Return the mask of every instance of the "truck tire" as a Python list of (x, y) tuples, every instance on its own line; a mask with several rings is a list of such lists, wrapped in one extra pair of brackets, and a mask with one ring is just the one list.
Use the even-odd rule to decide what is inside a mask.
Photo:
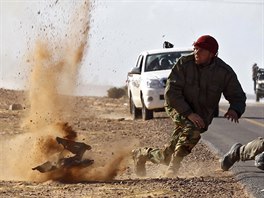
[(153, 110), (151, 110), (147, 109), (144, 103), (143, 98), (142, 100), (142, 119), (144, 120), (148, 120), (153, 119)]
[(136, 107), (131, 97), (129, 98), (130, 104), (130, 112), (132, 115), (133, 120), (134, 120), (138, 119), (142, 117), (142, 113), (140, 109), (136, 108)]
[(259, 94), (256, 92), (256, 102), (259, 102), (260, 98)]
[(219, 105), (218, 105), (214, 112), (214, 117), (219, 117)]
[(132, 110), (133, 106), (132, 98), (129, 96), (129, 113), (132, 114)]

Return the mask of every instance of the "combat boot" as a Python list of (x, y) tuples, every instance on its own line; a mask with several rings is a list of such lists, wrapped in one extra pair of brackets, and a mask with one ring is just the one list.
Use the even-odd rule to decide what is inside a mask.
[(146, 169), (145, 164), (148, 159), (148, 152), (152, 149), (148, 148), (138, 148), (140, 149), (136, 149), (132, 150), (132, 155), (134, 162), (135, 168), (135, 172), (138, 176), (142, 177), (146, 176)]
[(242, 145), (241, 143), (237, 143), (233, 145), (230, 149), (224, 156), (221, 160), (220, 162), (221, 164), (221, 169), (225, 171), (227, 171), (232, 167), (234, 163), (240, 160), (240, 148)]
[(166, 177), (176, 177), (181, 164), (182, 159), (183, 161), (183, 156), (178, 156), (174, 154), (174, 156), (173, 154), (170, 162), (166, 173)]

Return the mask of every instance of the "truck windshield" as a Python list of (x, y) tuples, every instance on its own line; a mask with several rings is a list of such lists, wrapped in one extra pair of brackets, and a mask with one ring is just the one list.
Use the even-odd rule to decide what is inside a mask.
[(258, 80), (264, 80), (264, 73), (263, 75), (259, 75)]
[(154, 54), (148, 55), (146, 59), (145, 70), (145, 72), (151, 71), (164, 70), (172, 69), (173, 65), (174, 66), (181, 56), (186, 55), (192, 53), (192, 51), (181, 51), (177, 52), (170, 52)]

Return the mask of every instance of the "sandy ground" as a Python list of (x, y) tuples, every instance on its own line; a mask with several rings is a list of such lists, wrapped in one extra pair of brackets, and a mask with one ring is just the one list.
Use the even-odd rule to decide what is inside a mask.
[[(165, 178), (164, 173), (166, 166), (147, 163), (147, 177), (141, 178), (134, 174), (132, 159), (130, 155), (130, 150), (139, 146), (146, 146), (161, 147), (166, 143), (173, 128), (173, 122), (163, 113), (156, 114), (155, 119), (148, 121), (139, 120), (135, 121), (131, 120), (129, 113), (126, 99), (112, 99), (104, 97), (79, 97), (69, 98), (74, 108), (65, 115), (62, 121), (67, 123), (78, 134), (78, 140), (90, 145), (93, 149), (87, 152), (86, 156), (96, 161), (91, 167), (70, 170), (63, 173), (41, 173), (31, 170), (33, 166), (44, 163), (48, 155), (38, 156), (48, 150), (44, 147), (35, 147), (36, 142), (48, 137), (51, 139), (60, 134), (54, 133), (30, 132), (28, 128), (23, 127), (24, 119), (30, 110), (30, 104), (26, 98), (27, 92), (0, 89), (0, 133), (1, 137), (0, 186), (0, 197), (99, 197), (201, 197), (242, 198), (249, 197), (240, 183), (229, 173), (220, 171), (218, 157), (203, 144), (199, 143), (190, 155), (184, 159), (178, 178)], [(23, 110), (9, 110), (9, 105), (19, 103), (23, 105)]]

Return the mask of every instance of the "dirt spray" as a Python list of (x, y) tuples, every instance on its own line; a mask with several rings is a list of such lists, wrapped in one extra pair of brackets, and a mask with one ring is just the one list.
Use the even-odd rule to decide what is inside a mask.
[[(2, 158), (6, 163), (1, 162), (0, 168), (5, 170), (1, 176), (1, 179), (34, 181), (41, 182), (49, 180), (55, 180), (72, 182), (94, 180), (112, 180), (122, 168), (122, 163), (130, 150), (119, 152), (114, 156), (105, 157), (105, 163), (96, 163), (92, 166), (87, 168), (72, 168), (54, 171), (47, 173), (41, 173), (32, 170), (32, 168), (48, 160), (54, 160), (57, 156), (56, 154), (63, 149), (55, 140), (56, 136), (63, 137), (70, 135), (74, 139), (78, 139), (77, 134), (66, 122), (71, 119), (71, 112), (74, 105), (74, 97), (71, 97), (74, 93), (78, 77), (79, 67), (88, 46), (88, 38), (90, 27), (90, 16), (91, 6), (88, 1), (84, 1), (73, 13), (67, 28), (63, 34), (65, 38), (61, 37), (57, 39), (54, 36), (49, 38), (42, 35), (37, 38), (29, 60), (31, 66), (31, 70), (29, 86), (29, 102), (30, 106), (29, 111), (23, 122), (22, 126), (25, 132), (9, 140), (2, 142), (1, 153), (6, 153)], [(96, 158), (95, 152), (92, 157)]]

